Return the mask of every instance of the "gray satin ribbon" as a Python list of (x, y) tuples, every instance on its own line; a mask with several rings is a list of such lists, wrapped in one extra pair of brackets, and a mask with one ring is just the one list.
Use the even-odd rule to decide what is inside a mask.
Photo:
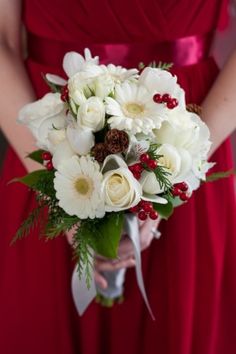
[[(132, 242), (134, 247), (134, 252), (136, 263), (136, 276), (138, 285), (146, 305), (153, 320), (155, 319), (148, 300), (143, 280), (141, 265), (141, 252), (139, 234), (139, 228), (138, 221), (136, 216), (132, 214), (125, 214), (125, 222), (124, 229), (127, 234)], [(91, 269), (92, 275), (91, 287), (88, 289), (86, 285), (85, 274), (79, 279), (76, 268), (75, 266), (72, 277), (72, 293), (75, 305), (80, 316), (83, 314), (91, 302), (95, 297), (97, 293), (93, 273)], [(108, 298), (113, 298), (118, 296), (123, 293), (123, 285), (125, 277), (125, 269), (120, 269), (120, 270), (108, 272), (104, 272), (103, 274), (108, 281), (108, 288), (104, 290), (98, 288), (98, 292), (104, 296)]]

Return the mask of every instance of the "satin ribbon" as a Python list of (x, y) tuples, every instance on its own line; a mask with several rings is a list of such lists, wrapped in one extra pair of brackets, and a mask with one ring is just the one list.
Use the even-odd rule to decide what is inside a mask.
[(101, 63), (106, 64), (111, 63), (128, 67), (137, 67), (141, 61), (147, 65), (153, 60), (165, 62), (171, 62), (176, 66), (186, 66), (195, 64), (208, 58), (213, 32), (209, 32), (202, 35), (196, 35), (184, 37), (169, 41), (161, 42), (124, 43), (102, 43), (98, 44), (93, 43), (67, 42), (41, 37), (32, 33), (28, 33), (28, 55), (30, 59), (41, 64), (59, 69), (62, 65), (63, 58), (66, 52), (72, 51), (76, 51), (83, 54), (85, 47), (89, 48), (94, 56), (98, 55)]
[[(124, 229), (127, 234), (132, 242), (134, 248), (134, 252), (136, 263), (136, 276), (138, 285), (146, 305), (153, 320), (155, 319), (148, 300), (144, 284), (141, 266), (141, 252), (139, 234), (139, 228), (138, 221), (135, 215), (129, 214), (125, 214), (125, 222)], [(96, 287), (92, 270), (91, 268), (92, 276), (91, 285), (89, 289), (86, 287), (85, 273), (83, 273), (80, 279), (77, 272), (77, 267), (75, 267), (72, 277), (72, 293), (75, 305), (79, 314), (82, 315), (95, 297), (97, 293)], [(112, 293), (109, 291), (103, 290), (102, 293), (104, 296), (113, 298), (118, 296), (121, 288), (122, 290), (124, 280), (125, 270), (121, 269), (120, 271), (115, 271), (117, 275), (117, 286), (118, 292), (114, 292), (114, 286), (112, 289)], [(107, 278), (108, 282), (109, 282), (109, 277)], [(113, 277), (112, 281), (115, 282)]]

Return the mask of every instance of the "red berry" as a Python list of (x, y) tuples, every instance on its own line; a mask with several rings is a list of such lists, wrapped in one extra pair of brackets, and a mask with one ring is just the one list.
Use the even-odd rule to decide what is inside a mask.
[(163, 102), (162, 97), (162, 95), (157, 93), (158, 94), (154, 94), (153, 99), (154, 102), (157, 103), (162, 103)]
[(185, 192), (188, 190), (188, 186), (187, 183), (183, 182), (179, 183), (174, 184), (174, 187), (178, 188), (180, 191)]
[(54, 168), (51, 160), (47, 162), (45, 166), (46, 166), (47, 170), (50, 170), (48, 171), (53, 170), (53, 168)]
[(142, 164), (138, 163), (137, 163), (133, 165), (132, 168), (133, 173), (141, 173), (143, 171), (143, 167)]
[(138, 218), (143, 221), (147, 219), (147, 215), (144, 211), (140, 211), (138, 214)]
[(172, 98), (172, 103), (174, 106), (175, 107), (179, 106), (178, 105), (178, 100), (176, 98)]
[(141, 207), (139, 208), (143, 208), (144, 206), (145, 205), (149, 202), (142, 200), (141, 200), (138, 205)]
[(146, 163), (147, 165), (147, 163), (150, 159), (150, 157), (148, 153), (143, 153), (142, 155), (141, 153), (140, 160), (142, 163)]
[(69, 96), (68, 95), (69, 93), (68, 86), (66, 85), (62, 88), (61, 93), (61, 99), (64, 103), (65, 102), (68, 100)]
[(152, 210), (149, 214), (149, 216), (152, 220), (156, 220), (158, 218), (158, 214), (156, 210)]
[(147, 163), (147, 164), (149, 168), (154, 170), (158, 165), (157, 161), (152, 159), (150, 159)]
[(143, 207), (143, 210), (147, 213), (149, 213), (153, 211), (153, 206), (151, 202), (147, 202)]
[(133, 172), (134, 179), (135, 177), (138, 181), (141, 177), (141, 173), (139, 172)]
[(190, 198), (189, 197), (185, 192), (181, 192), (179, 196), (182, 201), (186, 201)]
[(172, 101), (168, 101), (166, 105), (168, 109), (172, 109), (176, 107), (175, 106)]
[(166, 103), (171, 101), (171, 96), (170, 95), (166, 93), (167, 94), (163, 94), (162, 99), (162, 101)]
[(179, 188), (174, 185), (174, 186), (171, 192), (174, 197), (179, 196), (182, 192)]
[(140, 209), (138, 205), (135, 206), (129, 209), (130, 212), (135, 213), (139, 212)]
[(50, 152), (43, 152), (41, 156), (43, 160), (51, 160), (52, 158), (52, 156)]

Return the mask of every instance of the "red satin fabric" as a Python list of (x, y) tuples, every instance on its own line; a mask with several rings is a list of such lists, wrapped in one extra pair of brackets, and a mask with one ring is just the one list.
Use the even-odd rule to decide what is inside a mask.
[(93, 43), (81, 43), (78, 41), (72, 41), (64, 42), (57, 40), (50, 40), (46, 38), (38, 36), (32, 33), (28, 33), (28, 54), (31, 60), (47, 66), (57, 67), (61, 66), (63, 56), (66, 52), (75, 51), (83, 54), (84, 48), (88, 47), (92, 54), (99, 56), (104, 64), (112, 63), (118, 65), (133, 67), (137, 68), (140, 62), (140, 53), (142, 53), (142, 62), (146, 64), (150, 64), (150, 58), (156, 58), (157, 61), (170, 62), (177, 67), (181, 67), (198, 63), (208, 58), (210, 49), (211, 41), (214, 33), (210, 32), (202, 35), (197, 35), (179, 38), (175, 40), (162, 42), (120, 43), (99, 44)]
[[(9, 150), (2, 173), (0, 190), (1, 194), (0, 214), (1, 218), (0, 257), (0, 343), (1, 353), (8, 354), (22, 353), (27, 354), (157, 354), (235, 354), (236, 316), (236, 241), (235, 204), (232, 178), (203, 186), (194, 195), (190, 202), (178, 209), (168, 222), (163, 222), (161, 226), (162, 236), (160, 240), (153, 241), (152, 246), (143, 253), (143, 273), (150, 302), (156, 317), (156, 322), (152, 321), (138, 290), (133, 269), (128, 271), (125, 288), (125, 303), (110, 309), (105, 309), (93, 303), (83, 317), (79, 319), (72, 301), (70, 290), (72, 265), (70, 248), (63, 237), (47, 243), (39, 239), (37, 230), (28, 238), (10, 247), (10, 240), (22, 221), (34, 204), (34, 198), (27, 188), (17, 184), (5, 185), (13, 177), (22, 175), (26, 172), (13, 151)], [(80, 0), (24, 0), (23, 16), (27, 29), (38, 35), (52, 40), (106, 43), (158, 42), (207, 33), (216, 28), (220, 12), (221, 0), (176, 1), (172, 0), (131, 0), (124, 2), (117, 0), (108, 1)], [(201, 103), (211, 86), (218, 72), (215, 62), (210, 58), (195, 65), (175, 69), (181, 84), (186, 91), (187, 101)], [(27, 69), (38, 97), (48, 91), (39, 73), (51, 72), (61, 74), (61, 69), (40, 64), (28, 58)], [(232, 167), (230, 146), (227, 140), (212, 158), (217, 164), (215, 170), (226, 170)], [(143, 53), (139, 52), (137, 60), (143, 61)], [(151, 55), (150, 60), (156, 59)]]

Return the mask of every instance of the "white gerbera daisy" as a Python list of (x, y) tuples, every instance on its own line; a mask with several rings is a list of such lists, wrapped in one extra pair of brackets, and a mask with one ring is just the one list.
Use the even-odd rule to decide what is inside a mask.
[(149, 134), (153, 131), (151, 130), (160, 128), (161, 124), (164, 119), (163, 110), (161, 106), (156, 104), (153, 100), (153, 98), (145, 87), (132, 82), (125, 82), (122, 84), (116, 86), (115, 90), (114, 99), (108, 96), (105, 100), (106, 104), (106, 113), (112, 116), (107, 120), (112, 129), (116, 128), (120, 130), (125, 130), (133, 134), (142, 133)]
[(104, 202), (101, 191), (101, 184), (103, 177), (100, 171), (99, 164), (91, 158), (83, 156), (79, 158), (78, 156), (74, 156), (63, 162), (58, 166), (58, 170), (55, 174), (54, 185), (56, 192), (56, 196), (59, 201), (59, 206), (63, 209), (70, 215), (75, 215), (82, 219), (91, 218), (89, 219), (102, 218), (105, 214)]

